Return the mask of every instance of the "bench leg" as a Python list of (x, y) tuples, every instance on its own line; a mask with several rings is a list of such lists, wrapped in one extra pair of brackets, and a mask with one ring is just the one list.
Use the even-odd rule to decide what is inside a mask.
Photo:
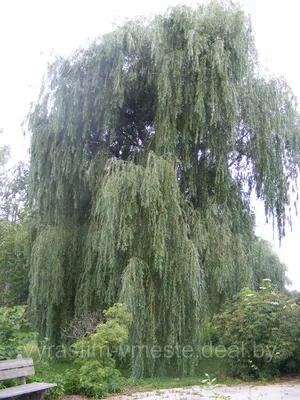
[(43, 395), (46, 391), (47, 390), (45, 390), (41, 391), (32, 393), (28, 396), (29, 400), (41, 400)]

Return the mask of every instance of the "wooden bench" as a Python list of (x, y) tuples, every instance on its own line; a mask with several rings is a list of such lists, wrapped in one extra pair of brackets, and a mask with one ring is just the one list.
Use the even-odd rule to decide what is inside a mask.
[(35, 400), (40, 400), (46, 391), (51, 388), (56, 387), (56, 384), (50, 383), (39, 383), (41, 382), (26, 384), (25, 377), (30, 375), (34, 375), (34, 371), (33, 360), (30, 358), (22, 359), (22, 357), (18, 355), (17, 359), (0, 361), (0, 381), (13, 378), (20, 378), (20, 385), (3, 389), (0, 389), (0, 399), (4, 399), (12, 397), (30, 395), (30, 399)]

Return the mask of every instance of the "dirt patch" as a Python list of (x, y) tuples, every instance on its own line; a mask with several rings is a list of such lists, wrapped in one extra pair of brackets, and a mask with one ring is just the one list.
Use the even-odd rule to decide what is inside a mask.
[(286, 382), (295, 381), (296, 383), (297, 379), (299, 383), (300, 382), (299, 379), (300, 378), (299, 373), (282, 373), (280, 376), (280, 381)]

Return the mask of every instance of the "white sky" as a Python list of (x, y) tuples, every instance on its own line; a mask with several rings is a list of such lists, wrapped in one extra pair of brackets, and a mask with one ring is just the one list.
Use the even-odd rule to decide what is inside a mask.
[[(67, 54), (88, 40), (111, 29), (113, 22), (121, 18), (152, 13), (164, 12), (168, 6), (178, 4), (178, 0), (155, 0), (138, 2), (133, 0), (58, 0), (0, 0), (0, 52), (1, 56), (0, 71), (0, 126), (4, 131), (0, 143), (11, 144), (13, 160), (25, 159), (28, 143), (23, 139), (20, 125), (29, 109), (30, 102), (36, 100), (46, 66), (51, 54)], [(296, 0), (239, 0), (245, 9), (251, 16), (261, 63), (276, 75), (284, 75), (298, 97), (300, 103), (300, 59), (298, 43), (300, 36), (300, 25), (299, 21), (300, 3)], [(294, 283), (293, 288), (300, 290), (300, 268), (297, 248), (300, 244), (300, 219), (295, 216), (293, 220), (293, 232), (288, 232), (279, 249), (276, 239), (274, 245), (281, 258), (289, 267), (288, 274)], [(265, 225), (261, 207), (257, 206), (258, 234), (270, 241), (273, 240), (272, 228)], [(181, 3), (197, 3), (197, 1), (181, 1)]]

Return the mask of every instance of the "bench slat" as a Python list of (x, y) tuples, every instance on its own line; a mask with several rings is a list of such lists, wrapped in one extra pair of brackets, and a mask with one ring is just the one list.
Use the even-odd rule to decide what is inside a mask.
[(57, 386), (55, 385), (57, 384), (45, 383), (32, 383), (30, 384), (22, 385), (9, 388), (3, 389), (0, 390), (0, 399), (5, 399), (11, 397), (19, 396), (30, 393), (44, 391)]
[(22, 359), (6, 360), (0, 361), (0, 371), (9, 369), (22, 367), (33, 366), (33, 360), (34, 359), (30, 358)]
[(34, 367), (26, 367), (22, 368), (19, 368), (7, 370), (4, 370), (0, 371), (0, 380), (4, 380), (14, 378), (24, 377), (30, 375), (34, 375)]

